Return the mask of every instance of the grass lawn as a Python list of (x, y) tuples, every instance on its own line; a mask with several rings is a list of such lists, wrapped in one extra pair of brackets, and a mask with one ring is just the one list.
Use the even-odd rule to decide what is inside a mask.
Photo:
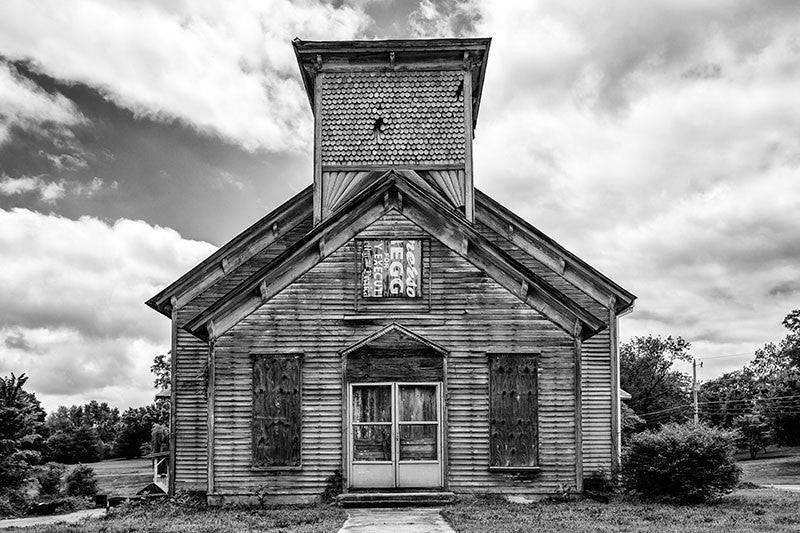
[(24, 528), (11, 528), (2, 531), (32, 533), (216, 533), (260, 532), (269, 533), (285, 532), (310, 533), (336, 533), (347, 518), (346, 510), (328, 506), (288, 507), (269, 509), (226, 509), (196, 510), (169, 503), (157, 503), (143, 506), (114, 508), (107, 517), (89, 520), (76, 524), (57, 524)]
[(88, 464), (94, 471), (98, 481), (98, 493), (103, 494), (127, 496), (133, 495), (152, 481), (152, 465), (150, 459), (138, 459), (128, 460), (117, 459)]
[(458, 533), (475, 532), (512, 533), (535, 532), (646, 532), (655, 531), (659, 533), (696, 532), (719, 532), (732, 533), (755, 532), (796, 532), (800, 530), (800, 494), (770, 489), (738, 490), (713, 504), (701, 505), (673, 505), (617, 501), (607, 504), (598, 503), (590, 500), (564, 503), (544, 502), (525, 505), (510, 503), (498, 498), (473, 500), (455, 504), (444, 509), (443, 514)]
[[(735, 533), (770, 532), (781, 533), (800, 530), (800, 494), (770, 489), (738, 490), (713, 504), (699, 505), (670, 505), (617, 500), (607, 504), (587, 500), (570, 502), (539, 502), (526, 505), (509, 503), (499, 498), (473, 498), (445, 507), (442, 514), (458, 532), (522, 533), (527, 532), (639, 532), (678, 533), (716, 532)], [(177, 533), (290, 532), (309, 533), (336, 532), (347, 517), (345, 510), (330, 506), (289, 507), (266, 509), (225, 509), (197, 510), (166, 502), (147, 505), (117, 508), (107, 517), (72, 525), (62, 524), (29, 527), (23, 530), (9, 529), (29, 533)]]
[(800, 485), (800, 447), (792, 448), (770, 448), (766, 454), (759, 454), (756, 459), (750, 460), (749, 455), (737, 456), (738, 462), (743, 471), (742, 480), (760, 485), (779, 484), (793, 484)]

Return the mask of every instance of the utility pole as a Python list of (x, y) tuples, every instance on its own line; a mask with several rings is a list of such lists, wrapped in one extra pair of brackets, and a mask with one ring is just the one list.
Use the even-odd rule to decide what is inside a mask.
[[(698, 402), (697, 379), (696, 373), (697, 365), (697, 359), (693, 358), (693, 363), (692, 367), (693, 371), (693, 379), (692, 383), (693, 401), (694, 423), (696, 425), (700, 424), (699, 423), (699, 407)], [(700, 366), (702, 369), (702, 360)]]

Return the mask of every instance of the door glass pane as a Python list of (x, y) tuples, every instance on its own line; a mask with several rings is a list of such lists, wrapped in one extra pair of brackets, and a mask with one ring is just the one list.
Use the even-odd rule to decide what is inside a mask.
[(431, 424), (421, 425), (413, 424), (404, 424), (399, 426), (400, 436), (400, 460), (437, 460), (437, 424)]
[(391, 424), (384, 425), (358, 426), (353, 426), (353, 459), (357, 461), (391, 461)]
[(391, 386), (360, 386), (358, 387), (353, 387), (353, 422), (391, 422)]
[(424, 385), (422, 386), (402, 386), (399, 388), (400, 402), (400, 421), (437, 421), (436, 386)]

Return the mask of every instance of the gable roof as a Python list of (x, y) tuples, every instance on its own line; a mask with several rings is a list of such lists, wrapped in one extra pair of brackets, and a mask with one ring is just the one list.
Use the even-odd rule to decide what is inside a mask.
[(271, 262), (257, 271), (222, 298), (187, 322), (183, 328), (202, 339), (216, 338), (247, 316), (383, 215), (394, 208), (470, 262), (529, 305), (543, 314), (569, 334), (587, 338), (604, 328), (606, 323), (594, 316), (536, 274), (515, 260), (484, 237), (456, 211), (418, 184), (419, 176), (411, 171), (389, 171), (362, 190)]
[(288, 231), (304, 220), (312, 217), (312, 194), (313, 186), (309, 186), (262, 218), (225, 244), (203, 261), (144, 303), (169, 318), (174, 307), (180, 308), (237, 267), (273, 243)]
[(475, 189), (475, 212), (476, 222), (482, 223), (542, 263), (609, 309), (614, 308), (617, 315), (633, 307), (636, 296), (617, 284), (538, 229), (478, 189)]

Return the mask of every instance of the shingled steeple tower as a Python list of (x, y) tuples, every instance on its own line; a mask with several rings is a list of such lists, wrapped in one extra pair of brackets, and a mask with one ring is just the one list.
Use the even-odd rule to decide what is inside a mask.
[(490, 39), (448, 39), (330, 42), (294, 39), (293, 43), (314, 117), (314, 224), (325, 219), (367, 183), (389, 170), (415, 173), (431, 186), (445, 202), (458, 210), (471, 223), (474, 219), (474, 202), (472, 168), (472, 142), (478, 111)]

